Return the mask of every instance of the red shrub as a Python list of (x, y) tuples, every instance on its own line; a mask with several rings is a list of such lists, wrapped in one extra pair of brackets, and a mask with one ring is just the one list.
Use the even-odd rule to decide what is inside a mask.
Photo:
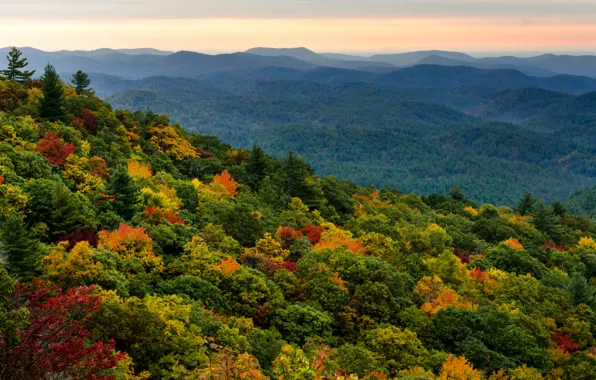
[(81, 113), (79, 117), (83, 122), (83, 126), (88, 133), (92, 134), (96, 132), (99, 126), (99, 117), (92, 111), (88, 109), (84, 109)]
[(466, 264), (470, 262), (471, 260), (470, 253), (463, 251), (462, 252), (459, 248), (455, 248), (454, 251), (454, 253), (459, 259), (462, 264)]
[(294, 242), (297, 238), (301, 236), (300, 232), (295, 231), (294, 229), (288, 226), (283, 226), (285, 227), (279, 227), (276, 233), (278, 237), (281, 241), (284, 248), (286, 249), (290, 247)]
[(172, 224), (185, 224), (185, 221), (181, 218), (177, 216), (174, 212), (170, 211), (165, 211), (157, 208), (151, 207), (147, 207), (145, 210), (146, 214), (144, 219), (149, 221), (154, 224), (159, 224), (167, 221)]
[(290, 262), (283, 262), (280, 267), (281, 269), (285, 269), (291, 272), (295, 272), (297, 271), (297, 267), (296, 263)]
[(556, 333), (551, 336), (552, 341), (560, 348), (566, 352), (572, 353), (581, 349), (581, 345), (572, 338), (566, 335), (560, 333)]
[(59, 137), (57, 133), (53, 132), (49, 132), (45, 134), (45, 139), (38, 143), (37, 147), (37, 151), (45, 157), (51, 164), (56, 165), (62, 165), (67, 157), (75, 152), (75, 146), (72, 144), (67, 144)]
[(1, 186), (4, 182), (5, 178), (2, 174), (2, 176), (0, 176), (0, 184)]
[(87, 241), (91, 246), (96, 247), (98, 243), (98, 236), (96, 232), (92, 230), (78, 230), (68, 234), (60, 236), (59, 241), (68, 241), (70, 249), (76, 245), (76, 244), (82, 241)]
[(322, 232), (324, 231), (323, 227), (319, 226), (315, 227), (311, 225), (308, 225), (299, 231), (304, 237), (305, 235), (312, 245), (315, 245), (319, 243), (321, 239)]

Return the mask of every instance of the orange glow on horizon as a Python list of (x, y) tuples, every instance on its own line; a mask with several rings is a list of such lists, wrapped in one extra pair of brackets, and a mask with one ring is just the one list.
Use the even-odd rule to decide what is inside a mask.
[(594, 48), (596, 43), (596, 24), (518, 23), (486, 23), (479, 19), (418, 19), (374, 18), (352, 19), (210, 19), (177, 19), (155, 20), (127, 19), (74, 21), (70, 20), (4, 20), (0, 25), (0, 46), (31, 46), (46, 50), (77, 49), (148, 47), (176, 50), (217, 51), (240, 51), (257, 46), (283, 47), (306, 46), (316, 51), (352, 52), (365, 51), (401, 51), (431, 49), (477, 51), (546, 49), (551, 48)]

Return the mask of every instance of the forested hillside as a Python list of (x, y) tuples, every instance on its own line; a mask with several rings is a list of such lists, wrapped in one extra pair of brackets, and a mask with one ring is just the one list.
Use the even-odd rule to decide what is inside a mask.
[(33, 80), (16, 65), (0, 80), (0, 379), (428, 379), (596, 379), (596, 228), (587, 218), (571, 215), (559, 202), (547, 207), (527, 193), (514, 208), (477, 204), (456, 186), (449, 195), (416, 196), (389, 189), (364, 188), (332, 177), (318, 177), (304, 160), (292, 152), (277, 160), (255, 145), (251, 150), (236, 149), (204, 134), (188, 134), (164, 115), (138, 111), (115, 110), (92, 94), (86, 74), (79, 72), (72, 79), (73, 86), (64, 84), (52, 66), (47, 67), (41, 80)]
[[(576, 96), (536, 88), (501, 91), (500, 75), (492, 73), (489, 81), (477, 82), (472, 73), (467, 83), (483, 83), (490, 87), (461, 87), (467, 70), (456, 69), (457, 80), (451, 79), (450, 68), (439, 69), (434, 80), (421, 79), (433, 75), (429, 68), (413, 68), (409, 72), (412, 76), (398, 76), (417, 88), (408, 88), (366, 83), (349, 83), (349, 78), (365, 79), (370, 73), (359, 76), (350, 71), (329, 68), (299, 73), (293, 70), (270, 68), (247, 74), (221, 74), (202, 80), (160, 77), (129, 81), (104, 76), (94, 77), (103, 97), (116, 107), (166, 112), (187, 130), (214, 135), (235, 146), (250, 148), (255, 141), (269, 153), (281, 158), (288, 150), (294, 150), (311, 162), (317, 174), (338, 176), (364, 185), (389, 186), (403, 191), (423, 194), (446, 193), (457, 184), (475, 201), (512, 205), (524, 192), (529, 191), (548, 201), (565, 198), (575, 191), (594, 184), (594, 145), (590, 143), (596, 136), (590, 123), (596, 122), (596, 99), (593, 93)], [(444, 88), (422, 88), (433, 83)], [(517, 124), (494, 123), (493, 120), (512, 122)], [(453, 81), (455, 87), (446, 88), (446, 83)]]

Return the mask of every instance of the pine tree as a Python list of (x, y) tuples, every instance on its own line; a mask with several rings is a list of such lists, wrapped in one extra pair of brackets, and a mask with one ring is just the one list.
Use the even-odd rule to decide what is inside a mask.
[(596, 289), (589, 284), (588, 283), (585, 277), (578, 273), (573, 275), (569, 290), (572, 296), (575, 305), (584, 304), (589, 306), (594, 307), (596, 299)]
[(64, 120), (66, 116), (64, 91), (62, 86), (62, 82), (54, 67), (51, 65), (47, 65), (43, 77), (43, 97), (40, 102), (40, 115), (41, 117), (50, 121)]
[(560, 224), (559, 217), (554, 214), (552, 210), (547, 207), (542, 203), (539, 203), (535, 209), (534, 220), (534, 224), (537, 230), (546, 234), (550, 236), (554, 241), (560, 241), (561, 236), (563, 233), (563, 229)]
[(265, 176), (267, 169), (267, 165), (265, 153), (262, 148), (258, 147), (255, 143), (252, 150), (248, 167), (248, 173), (253, 177), (252, 182), (253, 188), (258, 188), (261, 181)]
[(78, 95), (80, 95), (84, 93), (89, 93), (88, 87), (90, 86), (91, 82), (87, 74), (80, 70), (76, 72), (78, 73), (73, 74), (72, 79), (71, 77), (71, 82), (74, 86)]
[(8, 54), (7, 58), (8, 62), (8, 66), (6, 70), (1, 70), (0, 73), (5, 76), (9, 80), (11, 80), (23, 83), (31, 79), (35, 71), (21, 70), (28, 66), (27, 58), (21, 58), (22, 52), (16, 48), (13, 47)]
[(93, 224), (91, 212), (85, 206), (82, 201), (65, 186), (59, 186), (54, 192), (52, 196), (52, 211), (50, 223), (51, 233), (56, 237), (60, 237), (76, 230), (83, 230), (91, 228)]
[(304, 198), (305, 195), (309, 193), (309, 187), (306, 179), (312, 174), (309, 165), (293, 152), (289, 152), (288, 158), (286, 160), (284, 169), (286, 190), (288, 195), (292, 197), (297, 197)]
[(0, 229), (0, 257), (6, 261), (8, 271), (17, 278), (27, 280), (35, 277), (35, 271), (40, 250), (40, 243), (30, 235), (23, 218), (19, 213), (9, 214), (2, 222)]
[(551, 204), (551, 208), (554, 214), (560, 217), (565, 215), (568, 211), (564, 205), (559, 201), (555, 201)]
[(124, 166), (113, 171), (112, 175), (110, 177), (110, 185), (111, 195), (116, 198), (111, 203), (113, 210), (126, 220), (130, 220), (134, 216), (136, 212), (140, 211), (140, 192), (138, 187)]
[(516, 212), (523, 216), (530, 215), (534, 214), (536, 201), (530, 192), (526, 192), (521, 198), (518, 203), (515, 209)]
[(466, 196), (465, 194), (459, 186), (455, 186), (450, 190), (450, 194), (451, 198), (459, 202), (463, 202), (466, 201)]

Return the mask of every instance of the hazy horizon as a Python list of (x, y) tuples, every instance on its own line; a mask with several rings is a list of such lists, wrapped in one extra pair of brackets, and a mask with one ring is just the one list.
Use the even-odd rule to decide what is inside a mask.
[(71, 49), (67, 48), (55, 49), (43, 49), (36, 46), (0, 45), (0, 49), (4, 49), (14, 47), (21, 49), (25, 49), (29, 48), (52, 53), (63, 51), (93, 51), (105, 49), (116, 50), (138, 50), (151, 49), (163, 52), (169, 52), (174, 53), (184, 51), (213, 55), (222, 54), (229, 54), (248, 51), (253, 48), (292, 49), (305, 48), (319, 54), (342, 54), (369, 57), (376, 55), (389, 54), (399, 54), (423, 51), (447, 51), (467, 54), (476, 58), (509, 56), (526, 57), (538, 56), (546, 54), (569, 55), (579, 56), (582, 55), (596, 55), (596, 48), (587, 48), (584, 50), (571, 50), (557, 49), (536, 51), (512, 50), (495, 51), (449, 50), (438, 47), (434, 48), (415, 50), (399, 50), (388, 48), (375, 51), (316, 51), (306, 46), (279, 46), (275, 47), (260, 45), (256, 45), (250, 48), (242, 50), (210, 50), (174, 49), (163, 49), (150, 46), (129, 46), (121, 47), (103, 46), (98, 48), (80, 49)]
[(149, 46), (163, 50), (186, 50), (213, 53), (241, 51), (257, 46), (279, 47), (306, 46), (317, 52), (334, 52), (354, 54), (369, 54), (439, 49), (489, 55), (530, 52), (596, 52), (596, 4), (588, 0), (503, 0), (499, 1), (485, 0), (369, 0), (365, 2), (360, 0), (256, 0), (251, 2), (230, 0), (214, 3), (209, 1), (173, 0), (166, 3), (155, 0), (107, 0), (102, 2), (83, 0), (22, 0), (17, 3), (13, 0), (0, 0), (0, 5), (5, 5), (0, 16), (0, 46), (32, 46), (45, 50), (91, 50), (107, 46), (118, 48)]

